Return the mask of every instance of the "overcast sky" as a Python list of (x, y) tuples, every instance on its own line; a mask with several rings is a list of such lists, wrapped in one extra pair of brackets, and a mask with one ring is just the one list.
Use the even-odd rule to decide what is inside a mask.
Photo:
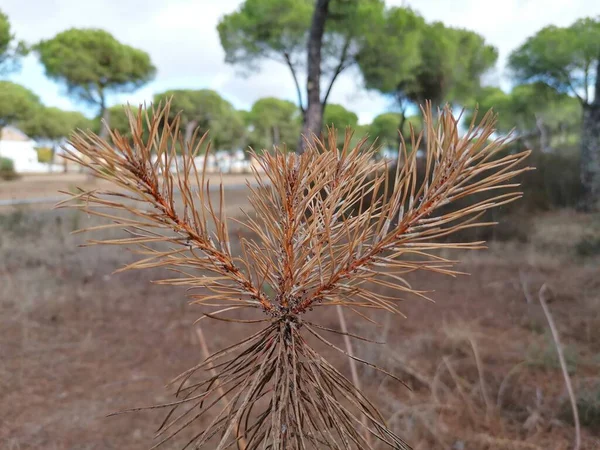
[[(296, 101), (293, 83), (288, 68), (271, 62), (263, 63), (261, 71), (245, 77), (234, 67), (226, 65), (216, 29), (219, 18), (235, 10), (242, 0), (3, 0), (0, 8), (7, 14), (17, 37), (31, 43), (52, 37), (59, 32), (72, 27), (93, 27), (106, 29), (123, 42), (149, 52), (158, 72), (155, 80), (135, 93), (111, 98), (110, 103), (138, 103), (151, 100), (154, 93), (177, 88), (214, 89), (238, 108), (248, 109), (256, 99), (267, 96), (275, 96)], [(507, 55), (535, 31), (549, 24), (567, 26), (580, 17), (600, 15), (600, 0), (387, 0), (388, 5), (406, 5), (415, 8), (429, 21), (438, 20), (452, 26), (458, 26), (474, 30), (499, 49), (500, 57), (496, 69), (488, 81), (508, 89), (510, 84), (504, 68)], [(360, 85), (358, 72), (349, 72), (339, 77), (330, 97), (331, 102), (340, 103), (357, 113), (361, 123), (369, 123), (374, 116), (392, 108), (389, 100), (375, 93), (365, 91)], [(42, 68), (33, 55), (25, 59), (21, 71), (9, 78), (35, 91), (46, 105), (69, 109), (78, 109), (90, 113), (83, 105), (73, 102), (66, 96), (63, 88), (45, 77)]]

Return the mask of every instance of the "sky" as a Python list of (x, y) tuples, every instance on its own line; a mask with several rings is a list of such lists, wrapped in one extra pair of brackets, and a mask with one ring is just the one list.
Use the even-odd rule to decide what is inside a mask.
[[(214, 89), (239, 109), (248, 109), (260, 97), (273, 96), (296, 101), (295, 89), (289, 70), (276, 62), (264, 62), (260, 71), (249, 74), (225, 63), (216, 28), (219, 18), (239, 8), (240, 0), (3, 0), (0, 7), (8, 16), (17, 38), (31, 43), (50, 38), (59, 32), (72, 27), (106, 29), (122, 42), (147, 51), (158, 70), (155, 80), (134, 93), (110, 97), (109, 104), (150, 102), (154, 94), (169, 89)], [(488, 75), (486, 82), (510, 90), (510, 79), (504, 65), (510, 52), (524, 42), (528, 36), (547, 25), (567, 26), (579, 18), (600, 15), (600, 0), (387, 0), (389, 6), (409, 6), (420, 12), (427, 21), (442, 21), (447, 25), (467, 28), (479, 33), (500, 51), (496, 68)], [(349, 70), (338, 77), (329, 101), (341, 104), (358, 114), (360, 123), (369, 123), (376, 115), (393, 109), (393, 103), (386, 97), (364, 89), (358, 70)], [(33, 54), (24, 59), (21, 71), (9, 76), (9, 80), (22, 84), (36, 93), (46, 105), (93, 114), (86, 106), (69, 99), (63, 87), (45, 77), (43, 68)]]

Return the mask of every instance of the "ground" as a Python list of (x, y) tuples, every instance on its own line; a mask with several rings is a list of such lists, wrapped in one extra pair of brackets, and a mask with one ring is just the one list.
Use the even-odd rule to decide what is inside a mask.
[[(9, 182), (2, 182), (0, 179), (0, 209), (3, 202), (7, 200), (49, 199), (49, 203), (53, 203), (55, 198), (60, 197), (59, 191), (70, 191), (78, 187), (86, 189), (103, 189), (109, 187), (111, 184), (105, 181), (90, 177), (84, 173), (68, 173), (66, 174), (37, 174), (23, 175), (19, 179)], [(248, 175), (240, 174), (228, 174), (222, 178), (224, 185), (239, 185), (244, 183)], [(218, 184), (221, 180), (220, 176), (216, 174), (209, 174), (207, 177), (210, 181), (212, 185)]]
[[(598, 255), (586, 249), (585, 239), (598, 232), (598, 218), (565, 211), (537, 214), (518, 241), (491, 242), (489, 250), (454, 255), (463, 261), (459, 267), (471, 275), (454, 278), (418, 273), (409, 279), (414, 286), (434, 291), (435, 304), (412, 297), (402, 305), (408, 319), (380, 315), (376, 327), (347, 312), (346, 317), (352, 332), (387, 342), (386, 346), (354, 342), (355, 354), (385, 368), (407, 382), (412, 391), (367, 367), (358, 367), (363, 390), (379, 406), (391, 427), (417, 449), (573, 449), (574, 427), (566, 390), (546, 318), (538, 302), (538, 291), (544, 282), (548, 288), (549, 307), (561, 336), (578, 403), (582, 428), (582, 449), (600, 449), (600, 284)], [(154, 443), (153, 434), (165, 412), (157, 410), (106, 417), (114, 411), (172, 400), (165, 384), (181, 372), (204, 359), (193, 323), (201, 313), (198, 308), (187, 304), (184, 289), (154, 285), (149, 282), (164, 275), (158, 271), (111, 273), (133, 258), (126, 251), (112, 247), (78, 248), (86, 237), (69, 233), (94, 221), (75, 211), (5, 207), (0, 213), (0, 443), (1, 449), (146, 449)], [(245, 326), (205, 321), (202, 326), (212, 352), (247, 334)], [(349, 377), (348, 359), (327, 349), (326, 355)], [(228, 194), (232, 212), (247, 204), (242, 190)], [(335, 310), (318, 318), (324, 326), (339, 327)], [(179, 448), (175, 443), (164, 448)]]

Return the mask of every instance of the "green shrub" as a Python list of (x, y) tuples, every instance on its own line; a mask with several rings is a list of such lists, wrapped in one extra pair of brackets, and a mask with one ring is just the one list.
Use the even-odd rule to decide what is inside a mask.
[(579, 152), (572, 149), (562, 152), (550, 153), (534, 152), (527, 162), (537, 170), (523, 174), (520, 178), (524, 195), (523, 202), (518, 206), (530, 210), (548, 210), (556, 208), (577, 207), (583, 198), (584, 191), (580, 178), (580, 169)]
[[(584, 194), (579, 175), (579, 155), (575, 149), (565, 149), (551, 153), (533, 152), (527, 161), (527, 165), (535, 168), (516, 177), (515, 182), (520, 183), (523, 197), (520, 201), (487, 210), (481, 218), (481, 222), (499, 222), (501, 227), (486, 227), (468, 228), (454, 234), (447, 239), (512, 241), (527, 242), (532, 228), (531, 221), (536, 212), (562, 208), (575, 208), (579, 206)], [(465, 207), (485, 199), (485, 193), (468, 196), (469, 197), (453, 202), (453, 207)], [(518, 144), (514, 144), (497, 154), (495, 158), (501, 158), (511, 153), (523, 150)], [(425, 171), (425, 159), (418, 160), (420, 177), (418, 184), (423, 182), (422, 175)], [(451, 209), (442, 207), (438, 212), (442, 214)], [(390, 183), (387, 191), (392, 193), (393, 187)], [(363, 207), (368, 207), (369, 199), (363, 203)], [(395, 172), (396, 168), (392, 166), (389, 170)], [(596, 242), (594, 248), (600, 244)]]
[(18, 178), (18, 174), (14, 171), (14, 164), (12, 160), (8, 158), (0, 157), (0, 179), (7, 180), (12, 180)]
[[(528, 366), (533, 367), (540, 368), (544, 370), (559, 370), (561, 368), (555, 345), (550, 333), (546, 330), (544, 342), (541, 344), (534, 344), (530, 346), (527, 352)], [(574, 346), (568, 345), (563, 345), (563, 353), (568, 373), (573, 375), (576, 371), (579, 360), (579, 355), (577, 350)]]
[[(600, 384), (596, 384), (595, 386), (587, 387), (576, 391), (577, 408), (581, 425), (589, 428), (595, 434), (600, 434)], [(571, 404), (569, 399), (566, 397), (561, 406), (559, 417), (567, 423), (573, 424), (573, 416)]]
[(14, 232), (19, 231), (27, 221), (24, 209), (18, 206), (15, 210), (5, 214), (4, 213), (0, 214), (0, 228), (1, 234), (10, 233)]
[(600, 227), (595, 227), (595, 228), (588, 230), (587, 234), (583, 235), (575, 247), (575, 250), (578, 255), (582, 257), (591, 257), (595, 256), (600, 255)]

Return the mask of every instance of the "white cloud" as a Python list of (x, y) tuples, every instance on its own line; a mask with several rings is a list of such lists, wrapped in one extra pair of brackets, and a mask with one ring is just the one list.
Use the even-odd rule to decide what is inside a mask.
[[(29, 42), (50, 38), (60, 31), (72, 27), (93, 27), (106, 29), (121, 41), (148, 51), (158, 69), (157, 79), (135, 93), (111, 98), (112, 103), (128, 101), (132, 103), (150, 101), (155, 93), (172, 88), (209, 88), (217, 90), (238, 108), (249, 108), (256, 99), (266, 96), (276, 96), (296, 101), (296, 90), (287, 68), (274, 62), (265, 62), (260, 72), (241, 77), (238, 69), (225, 64), (223, 51), (220, 46), (216, 26), (220, 18), (238, 7), (240, 0), (169, 0), (97, 0), (91, 3), (78, 0), (3, 0), (1, 9), (8, 15), (18, 37)], [(480, 33), (500, 51), (499, 68), (503, 67), (508, 54), (533, 32), (548, 24), (567, 25), (580, 17), (600, 14), (600, 2), (581, 0), (510, 0), (502, 1), (458, 0), (388, 0), (388, 5), (411, 5), (429, 20), (440, 20), (449, 25), (472, 29)], [(393, 107), (389, 100), (377, 94), (366, 92), (360, 85), (360, 76), (356, 71), (340, 75), (329, 101), (342, 104), (358, 114), (361, 122), (368, 122), (376, 115)], [(46, 104), (67, 108), (86, 109), (67, 98), (62, 88), (45, 78), (41, 67), (31, 55), (25, 60), (22, 71), (10, 77), (35, 91)], [(489, 79), (506, 87), (508, 79), (501, 69)]]

